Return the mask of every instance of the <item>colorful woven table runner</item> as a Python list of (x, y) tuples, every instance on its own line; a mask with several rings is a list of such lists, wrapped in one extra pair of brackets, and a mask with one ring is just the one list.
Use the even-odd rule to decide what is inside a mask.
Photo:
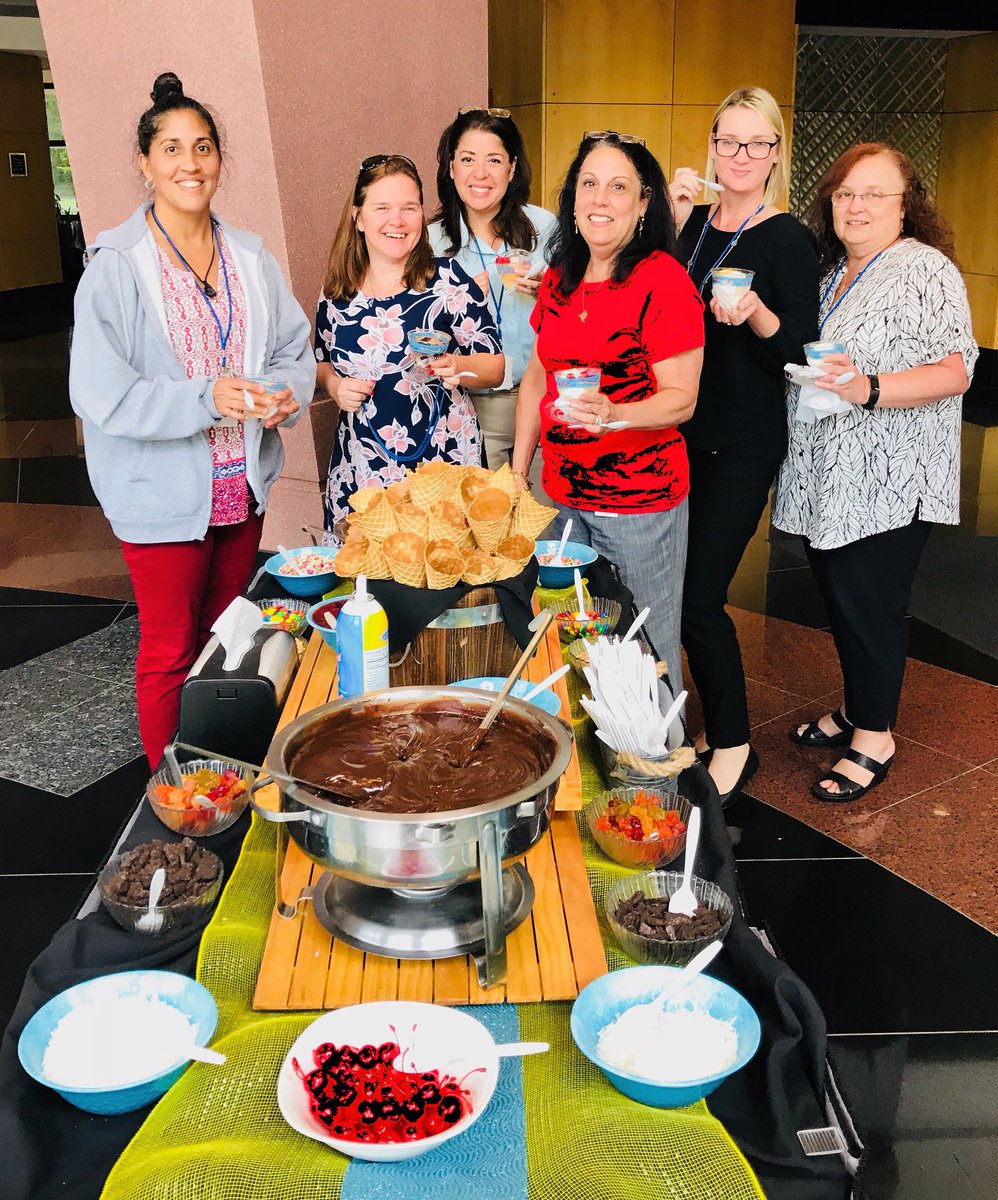
[[(497, 1040), (549, 1040), (551, 1052), (522, 1060), (502, 1060), (499, 1086), (488, 1109), (470, 1131), (435, 1151), (400, 1164), (371, 1164), (349, 1159), (289, 1128), (276, 1102), (276, 1076), (289, 1047), (316, 1014), (273, 1015), (253, 1012), (251, 1000), (272, 909), (275, 827), (254, 819), (238, 862), (202, 941), (196, 977), (216, 996), (221, 1020), (213, 1044), (228, 1056), (222, 1068), (194, 1063), (150, 1114), (112, 1170), (101, 1200), (433, 1200), (459, 1196), (466, 1200), (645, 1200), (651, 1196), (682, 1200), (765, 1200), (750, 1166), (703, 1101), (686, 1109), (660, 1110), (639, 1105), (614, 1090), (598, 1070), (580, 1055), (570, 1037), (568, 1003), (477, 1006), (465, 1009), (488, 1026)], [(587, 868), (599, 912), (607, 888), (626, 871), (607, 861), (593, 843), (579, 815)], [(586, 797), (601, 789), (588, 727), (576, 726)], [(610, 969), (631, 964), (605, 933)]]

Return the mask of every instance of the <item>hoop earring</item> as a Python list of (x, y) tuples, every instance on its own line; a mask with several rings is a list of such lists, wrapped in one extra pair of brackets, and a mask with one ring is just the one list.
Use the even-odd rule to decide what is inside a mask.
[(150, 191), (154, 190), (155, 186), (154, 181), (150, 178), (146, 178), (144, 182), (144, 187)]

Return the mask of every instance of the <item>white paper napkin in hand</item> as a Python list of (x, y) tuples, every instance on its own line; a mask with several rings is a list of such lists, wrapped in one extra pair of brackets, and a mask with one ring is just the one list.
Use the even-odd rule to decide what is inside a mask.
[(254, 604), (242, 596), (235, 598), (217, 619), (211, 628), (218, 637), (225, 652), (223, 670), (228, 671), (236, 670), (247, 652), (253, 644), (254, 635), (264, 624), (262, 611)]
[[(795, 416), (797, 421), (808, 424), (824, 417), (850, 411), (855, 406), (831, 392), (815, 386), (812, 381), (826, 374), (822, 368), (789, 363), (784, 366), (786, 377), (800, 388), (797, 408)], [(838, 376), (836, 381), (840, 383), (848, 382), (855, 374), (850, 371)]]

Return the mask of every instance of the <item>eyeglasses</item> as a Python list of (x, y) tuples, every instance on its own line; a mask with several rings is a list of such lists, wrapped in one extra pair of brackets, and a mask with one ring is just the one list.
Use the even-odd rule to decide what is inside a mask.
[(397, 154), (376, 154), (366, 158), (360, 163), (360, 172), (369, 171), (389, 161), (401, 161), (409, 165), (415, 172), (416, 168), (415, 163), (405, 155)]
[(589, 131), (583, 134), (583, 141), (590, 140), (596, 141), (614, 139), (621, 143), (639, 145), (646, 148), (646, 143), (645, 139), (634, 135), (627, 134), (612, 130), (604, 130), (602, 131)]
[(854, 192), (848, 189), (840, 188), (831, 193), (830, 198), (832, 205), (839, 207), (847, 206), (855, 199), (859, 200), (863, 206), (873, 209), (879, 208), (887, 198), (902, 196), (904, 193), (883, 193), (878, 191), (860, 192)]
[(511, 118), (511, 113), (508, 109), (496, 107), (469, 106), (458, 109), (458, 115), (465, 115), (471, 113), (483, 113), (493, 117), (506, 118)]
[(772, 150), (780, 141), (779, 136), (773, 141), (757, 140), (743, 142), (727, 137), (712, 136), (712, 140), (716, 154), (721, 157), (735, 157), (743, 147), (750, 159), (762, 160), (768, 157)]

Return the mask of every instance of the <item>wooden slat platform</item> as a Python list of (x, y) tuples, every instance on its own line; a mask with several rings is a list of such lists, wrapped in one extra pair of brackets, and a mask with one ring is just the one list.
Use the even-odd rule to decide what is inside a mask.
[[(375, 999), (414, 999), (446, 1004), (524, 1002), (574, 998), (589, 981), (606, 971), (607, 966), (572, 810), (582, 807), (582, 781), (577, 752), (573, 744), (572, 759), (559, 785), (552, 831), (524, 858), (537, 893), (530, 917), (507, 939), (508, 979), (504, 985), (485, 991), (478, 984), (475, 964), (469, 956), (435, 960), (395, 960), (359, 951), (333, 938), (317, 920), (307, 903), (291, 921), (273, 914), (252, 1004), (256, 1010), (328, 1009)], [(312, 634), (278, 726), (282, 727), (298, 716), (336, 697), (336, 657), (317, 633)], [(291, 902), (323, 873), (290, 842), (282, 873), (282, 895)], [(563, 663), (557, 631), (552, 625), (524, 675), (537, 683)], [(568, 693), (564, 677), (553, 686), (562, 701), (561, 716), (571, 722)], [(276, 787), (259, 791), (258, 803), (276, 808), (279, 802)]]
[[(556, 813), (549, 833), (524, 859), (537, 892), (531, 915), (507, 938), (508, 976), (506, 983), (486, 991), (478, 985), (476, 966), (470, 956), (431, 960), (397, 960), (359, 951), (335, 939), (317, 920), (310, 904), (303, 904), (293, 920), (283, 920), (274, 911), (253, 999), (253, 1009), (270, 1011), (330, 1009), (363, 1001), (407, 999), (450, 1005), (473, 1003), (523, 1003), (570, 999), (607, 968), (574, 816)], [(282, 874), (282, 892), (286, 901), (295, 899), (303, 886), (316, 882), (322, 873), (291, 843)]]

